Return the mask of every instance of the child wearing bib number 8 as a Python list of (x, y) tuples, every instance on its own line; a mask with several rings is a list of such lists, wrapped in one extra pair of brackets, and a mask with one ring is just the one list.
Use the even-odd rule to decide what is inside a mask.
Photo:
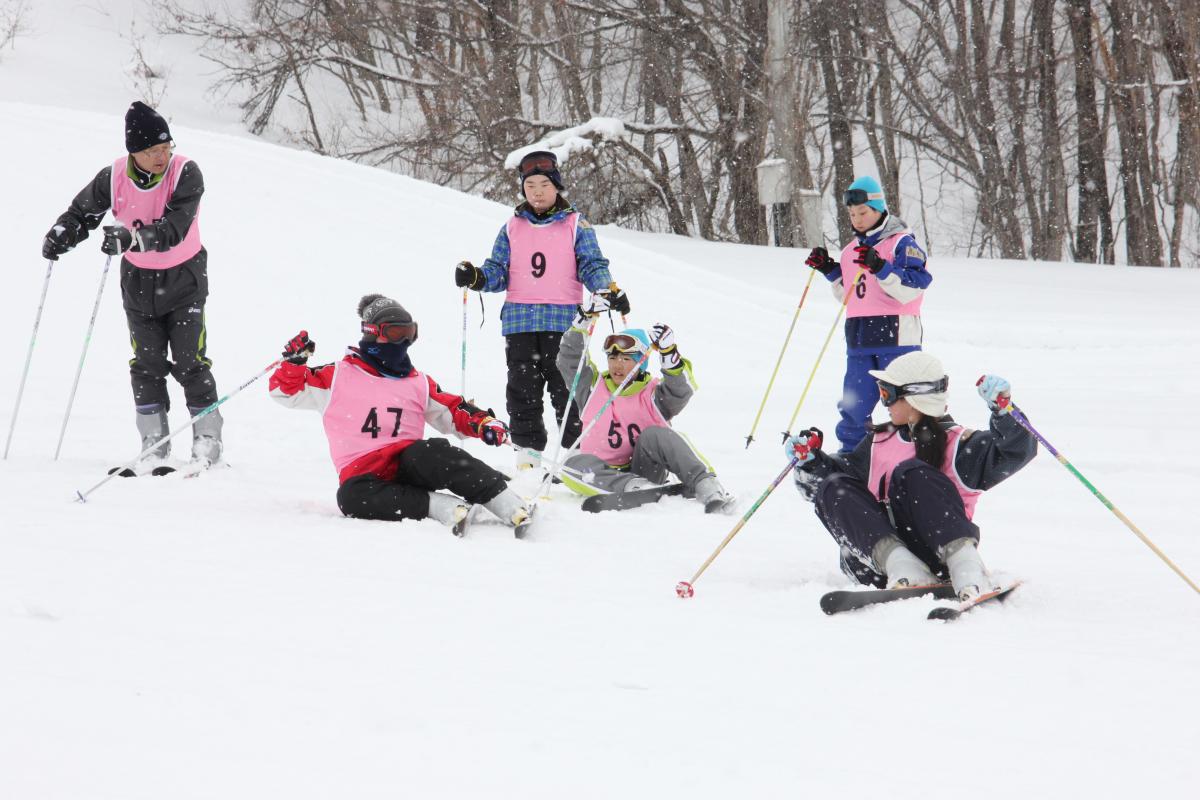
[[(671, 428), (671, 420), (683, 410), (696, 390), (690, 362), (680, 355), (672, 328), (662, 323), (653, 326), (652, 334), (662, 362), (662, 379), (650, 376), (647, 361), (581, 440), (579, 452), (566, 460), (562, 476), (563, 483), (580, 494), (632, 492), (660, 485), (673, 473), (683, 485), (684, 496), (695, 497), (709, 513), (731, 511), (737, 500), (721, 486), (711, 467), (685, 437)], [(651, 338), (643, 329), (627, 329), (606, 337), (603, 344), (608, 370), (600, 374), (589, 358), (584, 360), (575, 396), (584, 424), (590, 423), (651, 348)], [(572, 383), (585, 345), (586, 313), (582, 308), (571, 329), (563, 336), (557, 363), (565, 382)]]
[(879, 396), (871, 370), (882, 370), (902, 354), (921, 350), (923, 335), (921, 307), (924, 292), (933, 279), (926, 269), (926, 255), (906, 223), (889, 213), (881, 185), (873, 177), (858, 177), (843, 196), (856, 237), (842, 248), (839, 259), (832, 258), (824, 247), (813, 248), (805, 264), (821, 272), (831, 285), (838, 303), (845, 297), (845, 283), (861, 273), (847, 300), (845, 328), (847, 361), (842, 397), (838, 405), (841, 419), (836, 428), (841, 453), (850, 453), (866, 435)]
[(568, 329), (585, 292), (610, 292), (612, 309), (624, 314), (630, 310), (628, 299), (615, 285), (592, 227), (562, 194), (563, 184), (554, 152), (534, 151), (522, 157), (518, 172), (523, 199), (497, 236), (490, 256), (479, 269), (466, 260), (456, 265), (455, 285), (481, 292), (508, 292), (501, 314), (508, 372), (506, 399), (513, 443), (518, 448), (516, 465), (518, 470), (539, 467), (548, 437), (543, 418), (543, 394), (548, 388), (558, 424), (569, 414), (562, 444), (568, 447), (578, 438), (581, 428), (577, 411), (567, 408), (569, 390), (555, 366), (563, 333)]

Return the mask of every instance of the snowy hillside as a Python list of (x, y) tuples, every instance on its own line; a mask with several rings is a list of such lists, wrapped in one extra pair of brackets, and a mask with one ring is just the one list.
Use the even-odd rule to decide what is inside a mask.
[[(60, 460), (51, 459), (104, 261), (96, 235), (55, 265), (11, 455), (0, 463), (0, 797), (34, 799), (621, 797), (1188, 797), (1196, 785), (1200, 599), (1048, 454), (981, 500), (982, 554), (995, 573), (1027, 581), (1009, 602), (948, 626), (925, 622), (926, 600), (827, 619), (816, 606), (821, 593), (844, 586), (832, 541), (788, 482), (777, 491), (681, 602), (671, 589), (699, 566), (735, 523), (677, 497), (625, 515), (582, 516), (572, 495), (557, 487), (531, 540), (519, 543), (500, 525), (479, 525), (461, 542), (433, 522), (392, 524), (342, 519), (334, 502), (336, 481), (316, 415), (278, 407), (261, 380), (224, 407), (228, 468), (192, 480), (113, 480), (82, 506), (71, 498), (137, 452), (116, 266), (110, 273)], [(1200, 576), (1188, 424), (1200, 386), (1200, 272), (934, 258), (925, 312), (927, 346), (951, 373), (951, 413), (968, 426), (987, 420), (972, 383), (985, 370), (1010, 378), (1016, 401), (1049, 439), (1193, 579)], [(222, 394), (256, 374), (301, 327), (318, 342), (317, 363), (334, 359), (358, 337), (355, 302), (368, 291), (396, 296), (421, 322), (415, 364), (457, 388), (461, 297), (452, 284), (454, 262), (485, 257), (507, 208), (384, 172), (248, 140), (193, 97), (180, 101), (200, 122), (171, 119), (179, 150), (198, 161), (207, 181), (201, 224), (210, 254), (209, 351)], [(701, 385), (679, 422), (748, 507), (784, 464), (777, 442), (837, 312), (827, 289), (814, 285), (753, 447), (743, 443), (806, 277), (796, 253), (599, 228), (600, 242), (634, 305), (631, 324), (671, 323)], [(11, 156), (0, 206), (8, 252), (0, 331), (9, 356), (0, 407), (6, 433), (45, 271), (40, 239), (77, 190), (120, 152), (125, 89), (106, 83), (104, 105), (16, 86), (50, 56), (6, 55), (0, 67), (0, 139)], [(469, 395), (500, 410), (505, 402), (499, 296), (488, 295), (485, 327), (471, 298)], [(845, 352), (836, 334), (797, 422), (833, 430)], [(470, 451), (508, 470), (512, 455), (469, 442)], [(183, 398), (172, 381), (173, 424), (184, 422)]]

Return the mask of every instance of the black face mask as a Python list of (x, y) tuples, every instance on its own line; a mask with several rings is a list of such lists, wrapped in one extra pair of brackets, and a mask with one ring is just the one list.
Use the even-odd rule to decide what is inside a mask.
[(372, 339), (364, 339), (359, 343), (360, 354), (363, 360), (384, 374), (393, 377), (402, 378), (407, 376), (413, 368), (407, 351), (411, 343), (407, 341), (398, 343), (379, 343)]

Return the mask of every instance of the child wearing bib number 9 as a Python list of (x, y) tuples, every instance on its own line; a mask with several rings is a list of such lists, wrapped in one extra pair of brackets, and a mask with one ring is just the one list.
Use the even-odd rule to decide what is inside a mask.
[(921, 350), (923, 335), (921, 308), (923, 294), (933, 280), (926, 268), (926, 254), (917, 243), (912, 231), (903, 221), (889, 213), (882, 187), (873, 177), (860, 177), (843, 193), (855, 237), (845, 246), (836, 260), (822, 247), (813, 248), (805, 264), (821, 272), (831, 284), (838, 303), (845, 299), (846, 282), (858, 277), (847, 299), (845, 328), (847, 359), (842, 398), (838, 405), (841, 419), (836, 428), (841, 453), (850, 453), (865, 436), (879, 395), (870, 370), (882, 370), (902, 354)]
[(569, 390), (555, 366), (562, 334), (567, 331), (585, 292), (610, 292), (612, 309), (624, 314), (629, 312), (629, 301), (613, 282), (608, 261), (602, 254), (593, 228), (562, 194), (563, 184), (555, 153), (535, 150), (522, 157), (518, 171), (523, 200), (499, 232), (490, 256), (479, 269), (466, 260), (456, 265), (455, 285), (481, 292), (508, 292), (501, 312), (502, 332), (506, 340), (507, 383), (506, 398), (513, 443), (517, 448), (516, 466), (519, 470), (539, 467), (548, 437), (543, 418), (543, 395), (548, 388), (559, 426), (565, 414), (569, 414), (562, 444), (568, 448), (578, 438), (581, 428), (577, 412), (567, 408)]
[[(654, 346), (661, 353), (662, 379), (650, 376), (648, 354), (652, 345), (650, 336), (643, 329), (627, 329), (606, 337), (603, 344), (608, 370), (599, 373), (589, 358), (584, 360), (575, 396), (585, 426), (601, 414), (581, 440), (578, 453), (567, 458), (562, 475), (563, 484), (583, 495), (631, 492), (658, 487), (673, 473), (683, 485), (683, 495), (696, 498), (708, 513), (731, 511), (737, 501), (718, 481), (711, 467), (686, 437), (673, 429), (670, 421), (684, 409), (695, 391), (691, 362), (681, 357), (672, 328), (660, 323), (652, 328)], [(572, 383), (585, 345), (586, 313), (582, 308), (571, 329), (563, 336), (557, 364), (566, 382)], [(621, 393), (605, 408), (607, 402), (619, 388)]]

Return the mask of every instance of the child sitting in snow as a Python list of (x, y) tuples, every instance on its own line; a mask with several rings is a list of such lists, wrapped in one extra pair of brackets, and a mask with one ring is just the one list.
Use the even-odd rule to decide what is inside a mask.
[[(629, 329), (607, 336), (603, 344), (609, 370), (599, 374), (589, 358), (583, 361), (574, 398), (586, 427), (628, 377), (629, 381), (580, 442), (579, 452), (566, 460), (562, 476), (563, 483), (583, 495), (630, 492), (659, 486), (671, 472), (682, 482), (685, 496), (694, 497), (710, 512), (731, 510), (736, 500), (722, 487), (709, 465), (684, 436), (672, 429), (671, 420), (685, 408), (694, 391), (691, 363), (680, 356), (671, 327), (660, 323), (653, 327), (653, 345), (661, 354), (662, 379), (650, 377), (645, 361), (652, 346), (651, 339), (643, 329)], [(586, 309), (581, 308), (570, 329), (563, 336), (556, 363), (566, 384), (574, 382), (584, 349), (589, 317), (607, 310), (607, 297), (594, 294)]]
[(930, 585), (948, 577), (961, 599), (971, 599), (994, 588), (978, 553), (979, 529), (972, 520), (978, 496), (1024, 467), (1036, 454), (1036, 439), (1010, 416), (1010, 386), (1003, 378), (991, 375), (981, 378), (977, 390), (992, 411), (988, 432), (961, 428), (947, 413), (948, 379), (939, 360), (924, 352), (911, 352), (893, 360), (885, 370), (872, 370), (882, 403), (890, 414), (890, 422), (875, 426), (851, 454), (832, 456), (820, 450), (821, 432), (813, 428), (795, 435), (784, 445), (787, 457), (800, 459), (794, 475), (799, 490), (814, 503), (817, 516), (841, 547), (841, 570), (862, 584), (883, 588)]
[[(316, 368), (305, 366), (316, 345), (303, 330), (289, 341), (283, 352), (285, 359), (270, 379), (270, 396), (288, 407), (319, 410), (340, 483), (336, 502), (344, 515), (357, 518), (395, 520), (433, 518), (460, 531), (469, 512), (468, 504), (479, 503), (507, 523), (520, 527), (530, 518), (524, 500), (508, 488), (504, 475), (442, 438), (425, 439), (426, 422), (441, 432), (478, 438), (496, 447), (505, 444), (508, 430), (502, 422), (458, 396), (443, 391), (434, 379), (413, 367), (407, 351), (417, 338), (417, 324), (399, 302), (377, 294), (363, 296), (358, 307), (363, 338), (341, 361)], [(447, 488), (458, 496), (440, 493)]]

